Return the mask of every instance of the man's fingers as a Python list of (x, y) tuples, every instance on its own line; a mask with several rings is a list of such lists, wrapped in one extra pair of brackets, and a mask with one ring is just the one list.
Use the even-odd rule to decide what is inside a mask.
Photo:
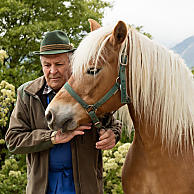
[(63, 133), (62, 134), (61, 130), (58, 130), (56, 136), (56, 142), (59, 143), (65, 143), (69, 141), (75, 136), (79, 135), (83, 135), (84, 133), (83, 129), (84, 130), (88, 130), (91, 129), (92, 123), (89, 123), (78, 127), (74, 130), (70, 131), (67, 131)]
[(101, 140), (109, 138), (114, 138), (114, 132), (112, 130), (108, 129), (106, 132), (104, 129), (104, 134), (102, 131), (102, 136), (100, 133), (100, 137), (99, 140)]
[(99, 149), (106, 150), (107, 149), (111, 149), (115, 146), (115, 142), (113, 139), (111, 142), (103, 144), (100, 143), (102, 142), (98, 142), (96, 145), (96, 148)]
[(105, 139), (100, 141), (99, 140), (96, 144), (97, 146), (101, 146), (109, 143), (111, 142), (107, 140), (109, 139)]
[(115, 139), (113, 138), (109, 139), (111, 138), (107, 139), (105, 139), (97, 142), (96, 145), (99, 146), (105, 146), (109, 145), (113, 143), (115, 143)]
[(100, 134), (100, 136), (99, 140), (96, 144), (96, 148), (99, 149), (100, 149), (104, 150), (113, 148), (116, 142), (115, 139), (115, 135), (113, 131), (109, 129), (109, 130), (106, 131), (102, 129), (99, 134)]
[(105, 147), (109, 147), (110, 145), (111, 148), (114, 147), (115, 143), (116, 143), (115, 138), (111, 139), (113, 138), (109, 139), (111, 138), (107, 139), (105, 139), (100, 141), (96, 143), (96, 148), (99, 149), (104, 149)]
[(56, 142), (59, 143), (65, 143), (71, 140), (74, 136), (79, 135), (83, 135), (84, 133), (84, 131), (80, 130), (73, 130), (75, 131), (70, 131), (63, 133), (61, 131), (57, 132), (56, 138)]

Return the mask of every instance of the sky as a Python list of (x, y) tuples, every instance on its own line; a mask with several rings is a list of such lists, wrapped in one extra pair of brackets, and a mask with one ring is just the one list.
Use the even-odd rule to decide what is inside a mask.
[(105, 12), (104, 18), (102, 21), (103, 26), (106, 25), (113, 24), (120, 20), (124, 21), (128, 24), (133, 24), (136, 26), (143, 26), (143, 31), (150, 33), (152, 36), (153, 40), (169, 48), (174, 46), (190, 36), (194, 35), (194, 0), (106, 0), (109, 2), (113, 3), (113, 8), (106, 9)]

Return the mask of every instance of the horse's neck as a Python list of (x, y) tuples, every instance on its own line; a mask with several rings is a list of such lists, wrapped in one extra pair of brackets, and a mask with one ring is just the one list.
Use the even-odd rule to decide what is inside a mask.
[(135, 111), (132, 104), (129, 104), (128, 106), (130, 114), (131, 117), (134, 125), (135, 131), (135, 138), (145, 146), (149, 149), (149, 147), (156, 146), (158, 145), (160, 147), (162, 143), (162, 140), (160, 135), (158, 135), (159, 131), (159, 129), (156, 129), (156, 127), (152, 125), (153, 124), (147, 122), (145, 118), (145, 115), (138, 115)]

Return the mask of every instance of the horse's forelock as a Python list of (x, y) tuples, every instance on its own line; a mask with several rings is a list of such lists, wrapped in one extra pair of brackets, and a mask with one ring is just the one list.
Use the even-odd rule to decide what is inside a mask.
[(102, 51), (108, 38), (110, 35), (113, 29), (113, 26), (105, 26), (107, 27), (102, 27), (96, 30), (89, 33), (86, 36), (81, 42), (76, 51), (74, 52), (72, 60), (72, 72), (74, 76), (78, 78), (81, 76), (82, 76), (83, 71), (87, 69), (91, 60), (96, 64), (96, 62), (101, 55), (101, 51)]

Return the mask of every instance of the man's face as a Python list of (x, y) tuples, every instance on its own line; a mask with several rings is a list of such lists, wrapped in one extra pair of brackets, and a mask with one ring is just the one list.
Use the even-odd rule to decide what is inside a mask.
[(57, 91), (67, 82), (71, 75), (71, 69), (69, 63), (69, 57), (70, 53), (64, 53), (60, 54), (46, 55), (41, 55), (41, 62), (43, 71), (46, 81), (48, 85), (49, 86), (56, 91)]

